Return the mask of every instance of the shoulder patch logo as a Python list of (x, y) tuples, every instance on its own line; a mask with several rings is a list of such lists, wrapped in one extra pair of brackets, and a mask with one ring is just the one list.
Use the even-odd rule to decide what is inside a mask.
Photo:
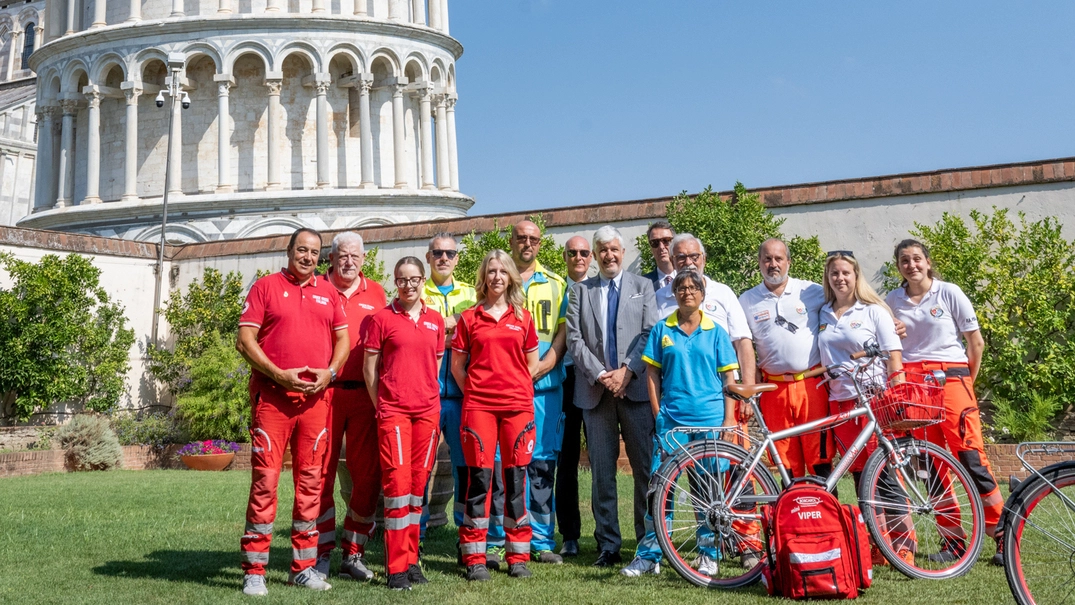
[(823, 323), (821, 324), (820, 324), (818, 329), (819, 333), (827, 328), (828, 324)]
[(245, 314), (249, 309), (250, 305), (248, 301), (244, 301), (244, 303), (242, 309), (241, 314)]
[(942, 308), (938, 306), (935, 306), (931, 308), (929, 312), (932, 317), (936, 319), (940, 319), (944, 316), (944, 312)]
[(673, 341), (670, 336), (666, 334), (662, 336), (661, 343), (661, 348), (665, 348), (673, 346)]

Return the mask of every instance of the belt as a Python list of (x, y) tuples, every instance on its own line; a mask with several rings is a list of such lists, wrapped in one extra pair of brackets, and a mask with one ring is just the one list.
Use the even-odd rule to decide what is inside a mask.
[(971, 374), (969, 367), (952, 367), (944, 370), (945, 376), (949, 378), (965, 377), (969, 377)]
[(927, 372), (934, 370), (942, 370), (947, 378), (954, 378), (971, 377), (971, 372), (969, 367), (966, 363), (954, 362), (922, 362), (923, 369)]
[(811, 370), (798, 373), (788, 373), (776, 375), (765, 373), (766, 381), (785, 382), (795, 382), (803, 380), (805, 378), (805, 374)]
[(364, 389), (366, 386), (364, 381), (344, 380), (346, 381), (337, 381), (330, 383), (329, 387), (334, 387), (346, 390), (357, 390)]

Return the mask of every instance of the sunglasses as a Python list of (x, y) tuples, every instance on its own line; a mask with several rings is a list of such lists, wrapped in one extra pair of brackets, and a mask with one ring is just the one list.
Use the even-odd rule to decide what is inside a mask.
[(835, 250), (827, 252), (826, 257), (829, 258), (836, 256), (842, 256), (851, 258), (855, 258), (853, 251), (847, 250)]
[(573, 258), (578, 257), (585, 258), (589, 258), (591, 254), (591, 251), (586, 249), (577, 249), (579, 250), (571, 249), (564, 250), (568, 256), (568, 257)]
[(672, 238), (656, 238), (648, 241), (651, 248), (657, 248), (663, 245), (666, 247), (670, 245)]
[(538, 245), (541, 241), (540, 237), (520, 235), (515, 237), (515, 241), (520, 244)]
[(456, 250), (447, 250), (435, 249), (430, 251), (431, 255), (435, 258), (443, 256), (450, 260), (456, 258), (458, 251)]

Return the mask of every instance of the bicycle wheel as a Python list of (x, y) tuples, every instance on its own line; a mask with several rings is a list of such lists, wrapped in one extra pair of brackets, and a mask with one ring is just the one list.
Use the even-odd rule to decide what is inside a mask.
[[(655, 482), (650, 501), (657, 539), (663, 553), (677, 573), (695, 585), (711, 588), (735, 588), (756, 582), (761, 576), (761, 562), (745, 569), (742, 563), (742, 553), (761, 554), (764, 550), (758, 499), (773, 501), (780, 490), (767, 467), (760, 465), (747, 475), (743, 464), (750, 458), (748, 452), (740, 447), (718, 440), (703, 440), (690, 443), (662, 464), (655, 473)], [(733, 497), (730, 490), (741, 483), (745, 485), (739, 497)]]
[(1010, 497), (1005, 506), (1005, 521), (1003, 539), (1005, 570), (1010, 589), (1020, 605), (1064, 603), (1075, 603), (1075, 511), (1071, 506), (1075, 499), (1075, 462), (1065, 462), (1047, 467), (1041, 471), (1049, 482), (1035, 475), (1023, 482)]
[[(891, 457), (880, 447), (868, 460), (862, 475), (859, 491), (860, 506), (875, 546), (896, 569), (908, 577), (923, 579), (946, 579), (965, 575), (975, 563), (981, 550), (984, 533), (984, 518), (981, 500), (967, 472), (947, 451), (931, 443), (907, 438), (895, 441), (896, 453)], [(901, 550), (908, 559), (900, 557)]]

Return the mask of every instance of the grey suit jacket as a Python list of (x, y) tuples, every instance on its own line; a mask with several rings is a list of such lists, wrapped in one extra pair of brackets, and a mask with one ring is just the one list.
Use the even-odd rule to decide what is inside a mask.
[[(606, 369), (605, 358), (605, 327), (600, 316), (600, 275), (575, 284), (571, 289), (567, 317), (567, 347), (574, 360), (576, 370), (575, 405), (581, 409), (592, 409), (597, 406), (605, 389), (597, 379), (599, 374)], [(652, 282), (647, 278), (623, 271), (616, 329), (618, 359), (611, 367), (627, 366), (634, 375), (626, 390), (626, 398), (637, 401), (648, 401), (645, 373), (645, 364), (642, 355), (652, 327), (657, 319), (656, 303)]]

